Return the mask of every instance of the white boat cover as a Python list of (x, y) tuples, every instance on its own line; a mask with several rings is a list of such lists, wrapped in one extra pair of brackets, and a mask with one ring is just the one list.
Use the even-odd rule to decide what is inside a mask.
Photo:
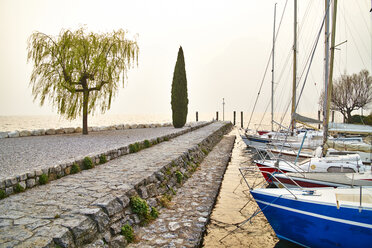
[(369, 153), (372, 153), (372, 145), (366, 143), (358, 142), (344, 142), (328, 140), (326, 144), (327, 146), (327, 148), (333, 148), (337, 150), (346, 151), (357, 151)]
[(367, 134), (372, 135), (372, 126), (366, 125), (349, 124), (345, 123), (329, 123), (328, 129), (329, 127), (329, 132), (335, 132), (361, 134)]

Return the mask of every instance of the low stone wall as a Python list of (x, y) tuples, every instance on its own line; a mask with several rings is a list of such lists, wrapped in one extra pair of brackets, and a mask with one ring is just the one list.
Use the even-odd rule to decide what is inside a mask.
[[(63, 134), (82, 133), (82, 127), (67, 127), (69, 128), (47, 129), (25, 130), (17, 131), (19, 130), (3, 132), (0, 132), (0, 139), (5, 138), (15, 138), (20, 137), (37, 136), (50, 135)], [(170, 123), (158, 123), (156, 124), (122, 124), (107, 126), (98, 126), (88, 127), (88, 132), (97, 132), (102, 131), (119, 130), (129, 129), (144, 128), (149, 128), (168, 127), (173, 125)]]
[[(79, 157), (72, 160), (55, 165), (50, 167), (27, 172), (19, 175), (0, 180), (0, 193), (4, 192), (6, 197), (12, 194), (21, 192), (27, 189), (32, 188), (40, 184), (40, 176), (45, 175), (49, 181), (55, 180), (73, 173), (73, 166), (78, 166), (80, 170), (88, 169), (83, 166), (84, 161), (84, 157)], [(103, 153), (91, 154), (88, 157), (93, 161), (93, 167), (100, 164), (100, 157), (105, 156), (107, 161), (131, 153), (130, 146), (136, 145), (142, 148), (148, 147), (145, 143), (147, 140), (139, 142), (135, 142), (138, 144), (132, 144), (115, 149), (107, 151)], [(154, 145), (159, 143), (176, 137), (205, 126), (212, 122), (201, 122), (196, 125), (187, 124), (190, 128), (167, 135), (156, 138), (157, 139), (148, 140), (149, 144)], [(143, 128), (148, 126), (136, 125), (137, 128)], [(0, 201), (1, 199), (1, 193), (0, 195)]]
[(122, 226), (126, 224), (133, 226), (138, 226), (141, 222), (139, 216), (133, 213), (130, 204), (130, 198), (134, 196), (139, 196), (147, 202), (150, 207), (157, 207), (161, 206), (161, 197), (167, 195), (171, 195), (183, 185), (177, 182), (177, 172), (181, 172), (185, 180), (191, 177), (198, 167), (201, 162), (218, 142), (222, 139), (223, 135), (229, 132), (232, 128), (232, 123), (227, 123), (197, 145), (193, 147), (173, 161), (164, 166), (159, 170), (137, 184), (124, 195), (112, 196), (95, 204), (101, 209), (90, 209), (82, 210), (82, 213), (90, 217), (97, 225), (97, 229), (87, 228), (82, 232), (85, 223), (82, 222), (79, 231), (79, 236), (75, 235), (75, 243), (71, 244), (72, 240), (62, 237), (59, 239), (54, 239), (55, 243), (63, 247), (71, 247), (91, 243), (85, 247), (125, 247), (127, 243), (126, 239), (120, 234)]

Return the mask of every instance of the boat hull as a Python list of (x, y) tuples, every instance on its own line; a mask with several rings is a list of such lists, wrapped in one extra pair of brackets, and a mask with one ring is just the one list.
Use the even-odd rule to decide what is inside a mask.
[(251, 193), (274, 230), (279, 239), (284, 239), (297, 244), (307, 247), (370, 247), (372, 239), (372, 209), (364, 209), (360, 212), (358, 207), (339, 207), (335, 204), (329, 205), (300, 200), (284, 198), (272, 195), (267, 195), (253, 190)]

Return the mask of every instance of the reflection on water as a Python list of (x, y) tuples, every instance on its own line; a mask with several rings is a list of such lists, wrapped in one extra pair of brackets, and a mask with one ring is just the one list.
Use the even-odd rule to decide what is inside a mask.
[[(250, 194), (247, 186), (240, 174), (238, 168), (241, 167), (256, 167), (251, 162), (253, 151), (247, 149), (244, 143), (238, 134), (238, 130), (234, 129), (231, 134), (237, 135), (231, 161), (228, 166), (215, 207), (211, 215), (211, 220), (207, 227), (207, 233), (204, 238), (203, 247), (263, 247), (267, 248), (274, 247), (300, 247), (291, 243), (284, 241), (279, 241), (271, 227), (262, 212), (247, 222), (246, 221), (253, 213), (259, 209), (258, 206)], [(258, 185), (264, 182), (262, 175), (257, 170), (257, 173), (251, 173), (245, 177), (250, 185)]]

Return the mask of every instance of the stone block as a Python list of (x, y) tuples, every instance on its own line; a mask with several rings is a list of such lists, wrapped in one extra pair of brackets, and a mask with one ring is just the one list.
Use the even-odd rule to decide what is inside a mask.
[(11, 195), (14, 191), (12, 185), (11, 187), (7, 187), (5, 190), (6, 195)]
[[(80, 127), (76, 127), (75, 129), (75, 133), (82, 133), (82, 128)], [(88, 126), (88, 131), (91, 131), (89, 127)]]
[(6, 180), (0, 180), (0, 189), (5, 189), (6, 182), (4, 181)]
[(65, 132), (64, 128), (58, 128), (60, 129), (56, 129), (55, 132), (57, 134), (64, 134)]
[(26, 184), (27, 188), (31, 188), (35, 186), (36, 184), (36, 182), (34, 178), (32, 178), (27, 180), (26, 179)]
[(24, 174), (19, 175), (19, 181), (25, 181), (27, 178), (27, 173), (22, 173)]
[(130, 129), (131, 127), (131, 125), (127, 124), (125, 124), (124, 127), (124, 129)]
[(36, 176), (41, 176), (43, 173), (44, 172), (40, 169), (34, 171)]
[(120, 235), (119, 235), (115, 237), (111, 240), (110, 245), (111, 248), (118, 248), (125, 247), (127, 246), (127, 242), (124, 236)]
[(46, 131), (45, 129), (39, 129), (35, 130), (32, 130), (31, 133), (32, 136), (40, 136), (45, 135)]
[(8, 177), (10, 178), (6, 178), (6, 187), (10, 187), (15, 185), (19, 182), (18, 181), (16, 177)]
[(27, 178), (34, 178), (35, 176), (35, 171), (31, 171), (33, 172), (27, 172)]
[(157, 195), (158, 195), (158, 193), (156, 185), (153, 183), (152, 183), (148, 185), (147, 184), (146, 188), (148, 195), (148, 197), (153, 197)]
[(19, 136), (22, 137), (24, 137), (31, 136), (31, 132), (28, 130), (23, 130), (19, 132)]
[(90, 243), (91, 242), (96, 238), (97, 234), (97, 227), (94, 221), (89, 218), (90, 217), (84, 216), (74, 216), (70, 218), (72, 219), (68, 219), (60, 220), (63, 221), (61, 225), (69, 229), (72, 233), (74, 238), (75, 238), (75, 242), (76, 246), (80, 247), (84, 244)]
[(138, 126), (137, 124), (132, 124), (131, 127), (131, 129), (135, 129), (139, 127)]
[(117, 213), (118, 213), (123, 210), (123, 207), (116, 198), (112, 196), (107, 196), (109, 197), (102, 198), (93, 203), (93, 205), (101, 207), (105, 212), (107, 214), (110, 216), (112, 216)]
[(26, 187), (26, 182), (25, 181), (21, 181), (20, 183), (19, 181), (19, 185), (24, 189), (26, 189), (27, 185)]
[(8, 132), (0, 132), (0, 139), (7, 138), (8, 138)]
[(47, 135), (55, 135), (56, 134), (56, 130), (54, 129), (47, 129), (45, 133)]
[(123, 207), (124, 208), (128, 207), (130, 202), (130, 200), (128, 196), (124, 195), (117, 197), (118, 200)]
[(64, 133), (69, 134), (71, 134), (75, 132), (75, 128), (70, 127), (68, 128), (64, 128)]
[(82, 209), (81, 208), (80, 213), (88, 216), (96, 222), (98, 229), (99, 232), (104, 232), (110, 221), (110, 220), (107, 214), (104, 213), (102, 209), (98, 208), (85, 208), (87, 209)]
[(13, 132), (9, 132), (8, 135), (9, 138), (14, 138), (19, 137), (19, 131), (11, 131)]
[(140, 186), (138, 189), (138, 194), (139, 194), (141, 198), (146, 199), (149, 197), (147, 190), (148, 189), (144, 186)]

